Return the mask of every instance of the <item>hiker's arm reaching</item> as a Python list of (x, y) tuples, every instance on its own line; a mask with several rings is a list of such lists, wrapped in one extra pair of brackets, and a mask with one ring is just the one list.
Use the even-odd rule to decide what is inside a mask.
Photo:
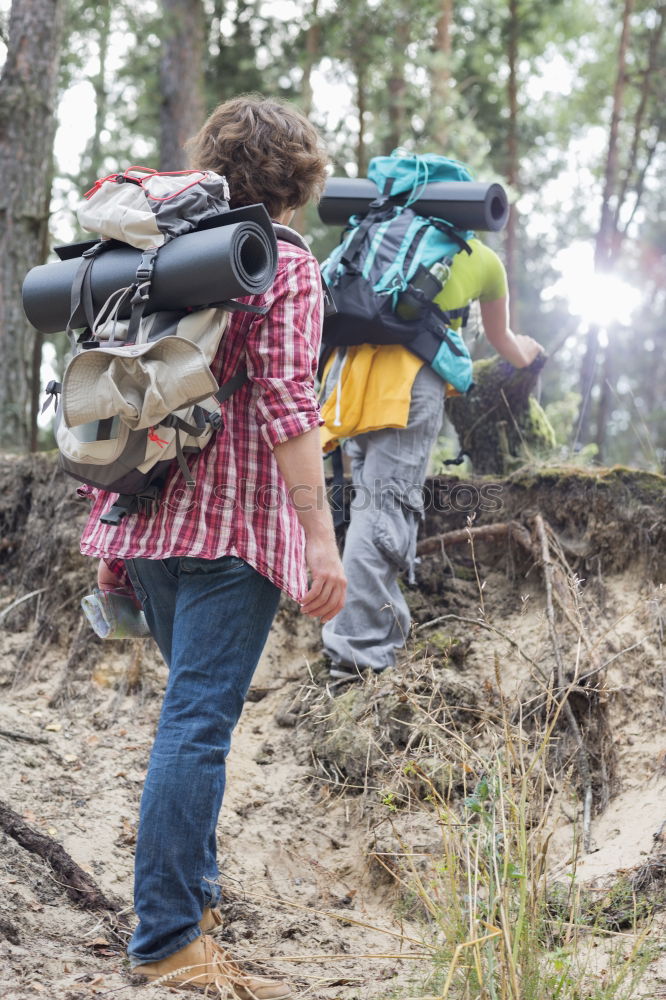
[(480, 303), (482, 320), (485, 334), (489, 342), (502, 357), (518, 368), (526, 367), (534, 360), (542, 348), (534, 339), (528, 336), (514, 334), (508, 325), (508, 305), (506, 296), (495, 300)]
[(306, 536), (306, 558), (311, 579), (310, 588), (301, 605), (302, 613), (327, 622), (343, 608), (346, 589), (346, 581), (337, 546), (326, 492), (321, 451), (319, 426), (277, 445), (272, 449), (285, 484), (290, 501), (294, 507)]

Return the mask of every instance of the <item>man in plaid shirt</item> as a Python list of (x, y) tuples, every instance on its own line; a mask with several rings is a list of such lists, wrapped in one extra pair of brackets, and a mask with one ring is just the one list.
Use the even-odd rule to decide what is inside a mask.
[[(118, 587), (128, 575), (170, 672), (142, 798), (135, 861), (135, 908), (139, 921), (128, 950), (136, 973), (149, 980), (231, 991), (242, 1000), (276, 1000), (291, 994), (287, 984), (244, 974), (207, 932), (219, 924), (219, 872), (216, 861), (216, 824), (224, 793), (225, 761), (233, 731), (283, 591), (300, 603), (302, 612), (326, 623), (343, 607), (346, 584), (327, 504), (319, 439), (320, 417), (314, 387), (322, 324), (322, 292), (318, 266), (312, 254), (280, 240), (276, 280), (268, 292), (242, 301), (267, 308), (267, 313), (234, 312), (211, 369), (221, 385), (244, 364), (250, 379), (223, 405), (224, 428), (201, 453), (189, 459), (197, 485), (186, 490), (176, 467), (166, 481), (159, 509), (153, 515), (133, 514), (114, 527), (98, 520), (116, 496), (98, 491), (81, 542), (82, 553), (101, 558), (98, 576), (100, 588)], [(326, 161), (319, 136), (309, 122), (289, 105), (253, 97), (241, 97), (218, 106), (190, 145), (193, 166), (227, 176), (233, 208), (263, 201), (274, 220), (288, 225), (295, 209), (307, 203), (324, 185)]]

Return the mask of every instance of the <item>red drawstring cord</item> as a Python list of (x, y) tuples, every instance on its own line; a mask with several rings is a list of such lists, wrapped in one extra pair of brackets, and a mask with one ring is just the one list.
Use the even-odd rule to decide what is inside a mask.
[(169, 442), (159, 437), (156, 432), (154, 427), (149, 427), (148, 438), (152, 442), (157, 444), (161, 447), (168, 446)]

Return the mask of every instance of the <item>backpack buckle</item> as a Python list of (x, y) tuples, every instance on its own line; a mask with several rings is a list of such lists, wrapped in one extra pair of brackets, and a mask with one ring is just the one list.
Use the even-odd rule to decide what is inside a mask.
[(58, 398), (62, 392), (62, 387), (61, 383), (55, 380), (50, 380), (45, 389), (47, 397), (41, 409), (41, 415), (48, 409), (52, 402), (57, 408)]
[(138, 514), (139, 513), (146, 516), (153, 516), (159, 508), (160, 504), (160, 496), (161, 488), (157, 486), (149, 486), (136, 496)]
[(155, 513), (159, 507), (161, 486), (148, 486), (141, 492), (137, 494), (120, 494), (109, 510), (100, 517), (100, 522), (107, 525), (116, 526), (127, 516), (134, 513), (151, 516)]
[(159, 248), (151, 248), (142, 252), (141, 260), (137, 268), (135, 276), (138, 283), (150, 282), (153, 274), (155, 259)]
[(136, 508), (136, 497), (132, 495), (125, 495), (121, 494), (113, 504), (110, 509), (100, 516), (100, 523), (107, 525), (116, 526), (120, 524), (123, 519), (130, 514), (135, 512)]
[(218, 410), (216, 410), (206, 414), (205, 420), (215, 432), (219, 432), (224, 426), (222, 415)]

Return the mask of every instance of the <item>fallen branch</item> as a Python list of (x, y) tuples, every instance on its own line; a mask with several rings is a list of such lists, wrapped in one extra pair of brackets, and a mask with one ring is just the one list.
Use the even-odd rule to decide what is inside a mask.
[(83, 909), (104, 913), (110, 917), (111, 928), (124, 940), (129, 929), (126, 918), (121, 914), (121, 905), (105, 896), (88, 873), (83, 870), (71, 857), (64, 848), (50, 837), (36, 831), (31, 827), (5, 803), (0, 801), (0, 828), (23, 848), (45, 860), (58, 878), (58, 882), (75, 905)]
[(0, 729), (0, 737), (17, 741), (25, 742), (33, 744), (48, 744), (48, 739), (44, 737), (34, 736), (27, 734), (8, 730)]
[(423, 539), (417, 546), (417, 554), (422, 555), (440, 552), (443, 547), (479, 540), (495, 540), (510, 538), (532, 553), (532, 545), (529, 533), (518, 521), (510, 521), (465, 528), (447, 532)]
[(7, 615), (14, 609), (29, 599), (45, 592), (47, 588), (40, 588), (30, 592), (15, 600), (7, 607), (0, 612), (0, 622), (2, 622)]

